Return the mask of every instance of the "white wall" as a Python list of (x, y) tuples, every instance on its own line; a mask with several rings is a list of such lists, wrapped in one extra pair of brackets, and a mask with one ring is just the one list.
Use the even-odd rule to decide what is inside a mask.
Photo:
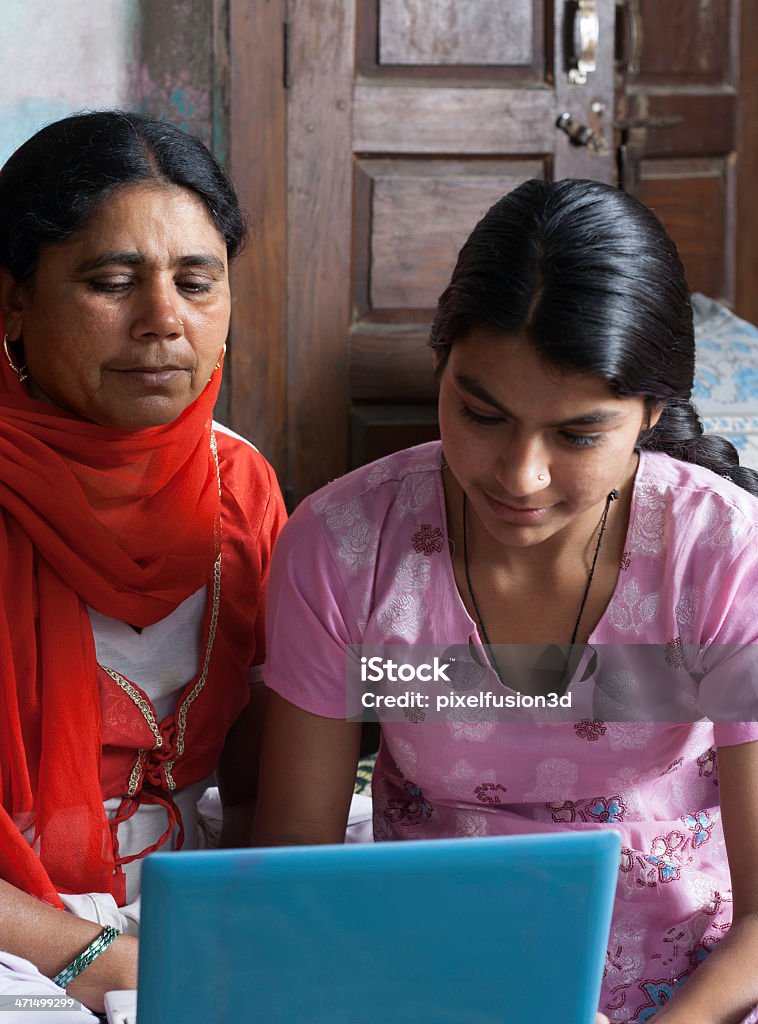
[(0, 0), (0, 167), (17, 146), (43, 125), (76, 110), (134, 105), (132, 99), (139, 40), (139, 0)]

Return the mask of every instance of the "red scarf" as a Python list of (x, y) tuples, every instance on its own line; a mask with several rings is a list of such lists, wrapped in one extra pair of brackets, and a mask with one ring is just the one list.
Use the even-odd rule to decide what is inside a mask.
[(220, 504), (217, 469), (210, 447), (211, 418), (222, 373), (215, 371), (203, 393), (171, 424), (133, 432), (98, 425), (29, 397), (0, 352), (0, 875), (12, 884), (59, 907), (57, 892), (115, 891), (113, 854), (100, 782), (102, 740), (95, 649), (86, 606), (139, 627), (159, 621), (211, 579), (220, 537)]

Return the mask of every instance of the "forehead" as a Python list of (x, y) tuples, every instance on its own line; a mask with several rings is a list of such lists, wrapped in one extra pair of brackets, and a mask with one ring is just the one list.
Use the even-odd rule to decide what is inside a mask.
[(172, 185), (140, 183), (120, 187), (102, 200), (84, 226), (65, 241), (48, 246), (41, 255), (56, 256), (74, 262), (98, 252), (133, 250), (148, 259), (174, 257), (198, 251), (208, 251), (222, 258), (226, 265), (226, 242), (213, 222), (202, 200), (190, 190)]
[(587, 407), (620, 410), (630, 409), (635, 402), (628, 398), (618, 396), (607, 381), (593, 374), (564, 369), (542, 359), (529, 339), (523, 334), (509, 335), (488, 331), (475, 331), (453, 345), (443, 374), (458, 390), (495, 402), (520, 418), (529, 419), (562, 418), (581, 411)]
[(495, 375), (489, 382), (494, 385), (511, 381), (514, 373), (521, 378), (531, 378), (553, 387), (602, 391), (615, 398), (615, 393), (608, 382), (600, 376), (549, 362), (542, 357), (526, 333), (508, 334), (478, 328), (456, 343), (451, 347), (450, 360), (457, 366), (478, 367)]

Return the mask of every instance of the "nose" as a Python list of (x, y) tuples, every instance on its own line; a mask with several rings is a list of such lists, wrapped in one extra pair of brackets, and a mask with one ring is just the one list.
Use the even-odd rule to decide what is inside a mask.
[(184, 325), (179, 316), (176, 301), (177, 296), (173, 284), (154, 281), (146, 285), (138, 296), (131, 328), (133, 337), (139, 340), (150, 340), (177, 337), (183, 333)]
[(500, 453), (495, 476), (506, 495), (516, 498), (527, 498), (544, 490), (550, 485), (551, 479), (548, 454), (540, 438), (512, 437)]

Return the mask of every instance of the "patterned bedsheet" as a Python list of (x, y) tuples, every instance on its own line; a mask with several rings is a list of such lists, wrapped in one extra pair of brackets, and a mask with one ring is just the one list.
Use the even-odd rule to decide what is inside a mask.
[(726, 436), (739, 451), (741, 464), (758, 469), (758, 327), (737, 317), (723, 305), (699, 293), (692, 296), (697, 348), (697, 363), (693, 400), (703, 420), (706, 431)]

